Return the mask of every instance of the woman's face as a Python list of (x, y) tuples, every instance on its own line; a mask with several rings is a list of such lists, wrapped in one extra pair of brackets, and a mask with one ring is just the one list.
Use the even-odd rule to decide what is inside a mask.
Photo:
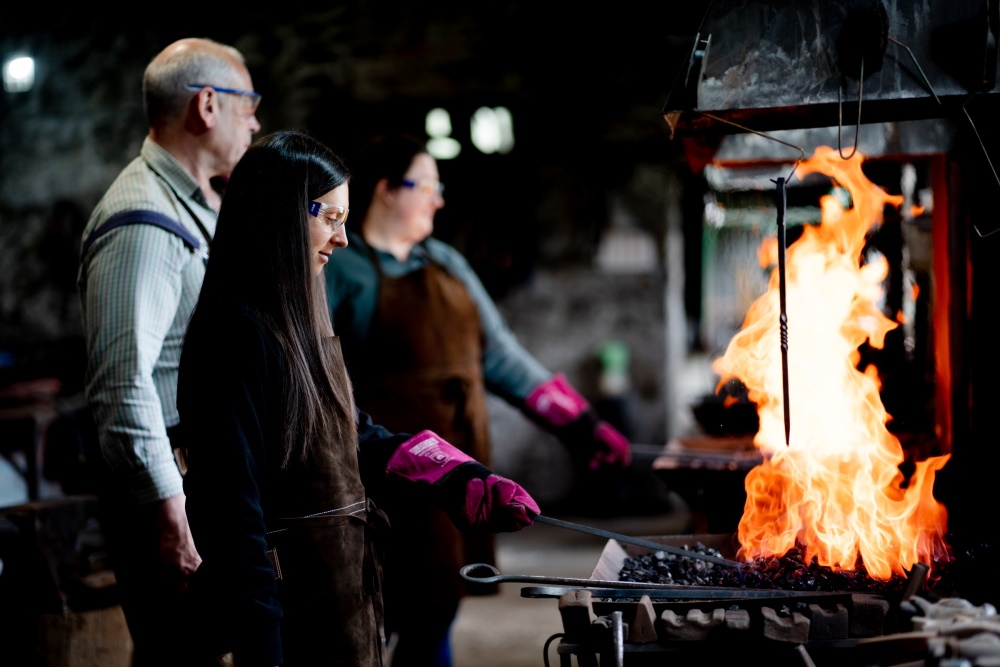
[(406, 183), (397, 189), (395, 201), (395, 215), (401, 223), (399, 230), (409, 241), (418, 242), (429, 236), (433, 230), (433, 220), (436, 212), (444, 206), (444, 200), (441, 193), (439, 173), (435, 159), (426, 153), (422, 153), (415, 156), (403, 178)]
[[(318, 276), (326, 265), (333, 250), (338, 247), (346, 247), (348, 243), (344, 224), (346, 212), (349, 206), (348, 185), (344, 183), (315, 200), (323, 210), (316, 215), (310, 214), (310, 237), (311, 257), (314, 269), (314, 275)], [(333, 208), (325, 206), (340, 207), (343, 211)]]

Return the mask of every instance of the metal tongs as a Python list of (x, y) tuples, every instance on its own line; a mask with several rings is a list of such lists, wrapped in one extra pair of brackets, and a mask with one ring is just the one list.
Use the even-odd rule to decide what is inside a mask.
[[(654, 599), (699, 600), (791, 599), (843, 597), (850, 594), (821, 591), (792, 591), (776, 589), (759, 589), (732, 587), (687, 585), (558, 577), (538, 575), (502, 575), (496, 567), (489, 564), (479, 563), (462, 566), (459, 572), (461, 579), (474, 584), (523, 583), (540, 584), (522, 590), (522, 597), (548, 598), (557, 597), (576, 589), (588, 588), (594, 597), (605, 599), (637, 598), (644, 595)], [(479, 572), (488, 573), (480, 577)]]
[(733, 568), (741, 568), (743, 564), (716, 556), (704, 554), (643, 539), (586, 526), (533, 513), (530, 515), (533, 520), (585, 533), (647, 548), (656, 551), (663, 551), (690, 558), (698, 559)]
[[(593, 596), (606, 599), (625, 599), (643, 596), (659, 599), (692, 600), (743, 599), (791, 599), (844, 597), (844, 593), (813, 591), (809, 592), (774, 589), (754, 589), (718, 586), (693, 586), (689, 585), (558, 577), (535, 575), (503, 575), (495, 566), (485, 563), (475, 563), (460, 567), (460, 578), (471, 584), (529, 583), (539, 585), (522, 589), (522, 597), (560, 597), (573, 589), (588, 588)], [(685, 557), (698, 559), (741, 570), (744, 564), (716, 556), (696, 552), (656, 542), (531, 513), (532, 520), (659, 551), (663, 551)]]

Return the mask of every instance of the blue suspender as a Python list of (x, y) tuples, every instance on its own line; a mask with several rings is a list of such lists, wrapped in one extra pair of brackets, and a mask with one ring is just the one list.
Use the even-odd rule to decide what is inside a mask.
[(81, 261), (91, 245), (100, 237), (118, 227), (129, 224), (150, 224), (174, 233), (181, 238), (191, 251), (200, 256), (207, 262), (208, 255), (206, 251), (201, 248), (201, 242), (189, 231), (177, 221), (159, 212), (148, 210), (134, 210), (123, 212), (112, 216), (86, 238), (81, 247)]

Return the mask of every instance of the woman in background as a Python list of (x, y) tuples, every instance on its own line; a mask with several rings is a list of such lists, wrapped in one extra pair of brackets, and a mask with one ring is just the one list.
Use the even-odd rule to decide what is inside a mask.
[(381, 665), (385, 661), (378, 542), (383, 524), (365, 485), (394, 487), (393, 495), (422, 496), (440, 504), (463, 530), (517, 530), (530, 524), (538, 506), (516, 483), (498, 476), (433, 433), (418, 428), (415, 435), (391, 433), (358, 411), (326, 303), (322, 272), (334, 250), (347, 246), (348, 171), (338, 156), (303, 132), (283, 131), (262, 138), (250, 146), (229, 180), (201, 293), (185, 339), (180, 365), (178, 406), (187, 440), (185, 488), (191, 531), (203, 560), (189, 588), (193, 619), (192, 664), (208, 663), (229, 652), (237, 665)]
[[(471, 267), (456, 249), (432, 237), (434, 215), (445, 204), (436, 161), (419, 140), (402, 135), (375, 138), (364, 147), (353, 166), (356, 215), (362, 218), (360, 227), (349, 231), (350, 246), (330, 263), (326, 275), (329, 304), (354, 384), (358, 406), (388, 428), (407, 431), (422, 423), (477, 460), (491, 465), (486, 391), (493, 392), (521, 410), (529, 419), (563, 439), (581, 469), (628, 466), (631, 457), (628, 439), (601, 418), (562, 375), (549, 372), (518, 343)], [(450, 629), (462, 597), (471, 592), (464, 585), (457, 572), (464, 564), (495, 561), (493, 534), (461, 534), (437, 507), (392, 495), (376, 498), (395, 528), (386, 561), (386, 629), (397, 634), (392, 667), (447, 667), (451, 665)]]

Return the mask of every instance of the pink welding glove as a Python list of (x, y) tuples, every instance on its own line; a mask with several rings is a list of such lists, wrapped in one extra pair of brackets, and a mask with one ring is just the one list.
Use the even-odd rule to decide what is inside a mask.
[(547, 427), (571, 448), (581, 448), (586, 458), (586, 465), (591, 471), (607, 465), (627, 467), (631, 460), (631, 447), (629, 441), (616, 429), (597, 414), (589, 404), (568, 382), (562, 373), (558, 373), (534, 389), (526, 399), (526, 410), (536, 419)]
[(429, 487), (435, 500), (449, 515), (456, 526), (464, 530), (486, 530), (494, 532), (514, 532), (532, 524), (532, 517), (540, 513), (538, 506), (528, 493), (518, 484), (500, 476), (445, 441), (431, 431), (425, 429), (401, 444), (389, 460), (386, 471), (389, 476)]

